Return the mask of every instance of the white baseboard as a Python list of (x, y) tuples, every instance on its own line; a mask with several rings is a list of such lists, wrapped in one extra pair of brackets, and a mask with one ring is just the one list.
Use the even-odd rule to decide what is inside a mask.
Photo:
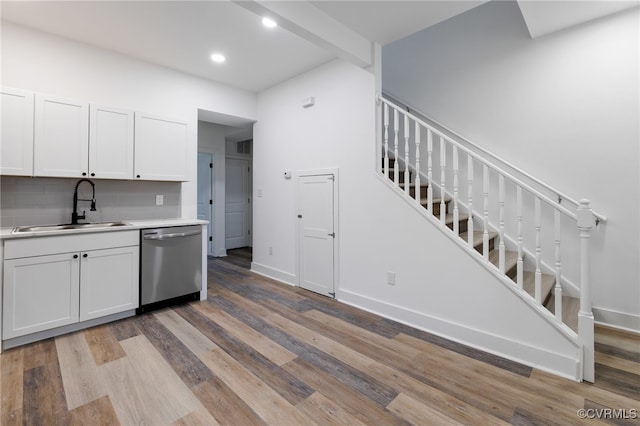
[(521, 342), (515, 341), (487, 332), (415, 311), (364, 296), (353, 292), (342, 290), (340, 294), (340, 301), (345, 303), (453, 341), (523, 364), (573, 380), (580, 380), (581, 349), (577, 347), (575, 359), (563, 354), (556, 353)]
[(630, 314), (603, 308), (593, 307), (594, 318), (596, 323), (619, 329), (640, 333), (640, 315)]
[(293, 286), (297, 286), (298, 279), (294, 274), (264, 265), (252, 261), (251, 266), (251, 271), (264, 276)]

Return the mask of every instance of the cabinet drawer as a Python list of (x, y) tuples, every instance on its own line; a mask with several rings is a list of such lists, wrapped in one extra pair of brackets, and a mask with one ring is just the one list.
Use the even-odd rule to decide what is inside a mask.
[(64, 253), (129, 246), (139, 246), (139, 230), (131, 230), (129, 231), (114, 231), (95, 233), (26, 238), (5, 240), (5, 259), (11, 259), (46, 255), (60, 253)]

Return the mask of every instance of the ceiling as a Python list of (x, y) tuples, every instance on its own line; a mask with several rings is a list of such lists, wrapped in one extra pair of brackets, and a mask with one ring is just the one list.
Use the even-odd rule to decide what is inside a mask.
[[(241, 4), (250, 2), (210, 1), (1, 1), (2, 19), (39, 30), (113, 51), (249, 91), (258, 92), (337, 57), (336, 52), (325, 49), (282, 27), (268, 29), (261, 24), (261, 17)], [(483, 2), (478, 1), (315, 1), (311, 3), (316, 14), (320, 17), (334, 22), (370, 41), (387, 44)], [(215, 64), (209, 59), (212, 52), (222, 52), (228, 59), (224, 64)]]
[[(364, 67), (371, 64), (371, 41), (386, 45), (484, 3), (487, 0), (361, 0), (263, 1), (250, 0), (168, 1), (4, 1), (0, 2), (2, 19), (91, 45), (96, 46), (249, 91), (258, 92), (340, 56)], [(524, 19), (533, 37), (574, 25), (583, 7), (589, 6), (589, 12), (580, 14), (582, 22), (617, 11), (620, 4), (637, 5), (637, 0), (611, 1), (543, 1), (519, 0)], [(273, 30), (261, 25), (261, 14), (271, 13), (281, 25)], [(224, 64), (214, 64), (209, 58), (214, 51), (222, 53), (228, 58)]]
[(314, 0), (310, 3), (343, 24), (352, 29), (369, 40), (376, 42), (384, 46), (395, 41), (464, 12), (483, 3), (488, 0), (475, 0), (471, 1), (459, 0), (428, 0), (418, 1), (414, 0), (406, 1), (401, 0), (389, 1), (358, 1)]
[(636, 0), (579, 1), (548, 1), (518, 0), (520, 9), (530, 34), (533, 39), (567, 28), (638, 6), (640, 1)]
[[(117, 52), (235, 87), (251, 91), (259, 91), (330, 60), (333, 55), (295, 35), (278, 28), (270, 31), (262, 25), (260, 17), (230, 2), (224, 1), (97, 1), (2, 1), (2, 19)], [(222, 52), (228, 60), (223, 64), (215, 64), (209, 59), (212, 52)]]

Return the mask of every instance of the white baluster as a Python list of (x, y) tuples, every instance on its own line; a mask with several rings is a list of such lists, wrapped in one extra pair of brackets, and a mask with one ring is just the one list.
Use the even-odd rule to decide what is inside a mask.
[(406, 115), (404, 115), (404, 138), (405, 142), (404, 149), (404, 157), (405, 161), (404, 172), (404, 192), (408, 195), (410, 191), (410, 185), (409, 148), (410, 131), (409, 122), (409, 117)]
[(535, 299), (538, 304), (542, 304), (542, 296), (541, 281), (542, 277), (541, 268), (541, 212), (540, 199), (537, 197), (535, 197), (535, 206), (534, 210), (535, 222), (536, 235), (535, 258), (536, 265), (535, 274)]
[(517, 218), (517, 252), (518, 250), (517, 259), (517, 278), (516, 280), (518, 288), (521, 290), (523, 289), (523, 271), (524, 273), (523, 264), (523, 206), (522, 189), (518, 184), (516, 192), (516, 200), (517, 210), (516, 214)]
[(446, 162), (446, 146), (444, 138), (440, 135), (440, 159), (441, 177), (440, 181), (441, 185), (441, 189), (440, 193), (441, 197), (440, 210), (440, 220), (442, 225), (445, 225), (446, 219), (446, 207), (445, 198), (446, 194), (445, 190)]
[(487, 165), (483, 163), (483, 185), (484, 205), (483, 228), (483, 257), (488, 260), (489, 258), (489, 235), (488, 231), (489, 217), (489, 170)]
[(594, 318), (592, 310), (592, 306), (590, 280), (590, 249), (589, 245), (590, 233), (594, 225), (594, 221), (593, 212), (589, 205), (589, 201), (585, 199), (580, 199), (577, 211), (577, 223), (579, 231), (580, 243), (580, 308), (578, 316), (578, 333), (583, 344), (583, 380), (594, 383)]
[(499, 174), (499, 239), (499, 269), (502, 274), (506, 273), (505, 272), (505, 245), (504, 240), (505, 216), (504, 212), (505, 196), (505, 187), (504, 176), (501, 174)]
[(415, 199), (418, 204), (420, 204), (421, 198), (420, 183), (421, 185), (420, 178), (420, 142), (421, 144), (420, 135), (420, 126), (418, 122), (415, 122), (415, 138), (416, 160), (415, 169), (416, 175), (414, 179), (415, 187)]
[(388, 104), (384, 103), (383, 109), (384, 121), (384, 173), (385, 177), (389, 177), (389, 158), (388, 133), (389, 123)]
[(561, 232), (560, 211), (554, 208), (554, 223), (555, 245), (555, 286), (554, 290), (555, 306), (555, 315), (558, 322), (562, 322), (562, 298), (561, 275)]
[(453, 157), (453, 205), (454, 203), (453, 212), (453, 231), (456, 236), (460, 235), (459, 234), (459, 219), (458, 196), (458, 180), (459, 166), (458, 149), (456, 145), (453, 145), (453, 149), (452, 153)]
[(394, 182), (396, 186), (398, 186), (399, 180), (399, 154), (398, 145), (399, 117), (398, 110), (394, 109), (394, 166)]
[(474, 245), (474, 238), (473, 234), (474, 230), (473, 219), (473, 173), (473, 159), (470, 153), (467, 157), (467, 167), (468, 189), (468, 213), (469, 215), (467, 228), (468, 236), (468, 244), (472, 249)]
[(433, 214), (433, 187), (432, 183), (433, 179), (432, 166), (432, 154), (433, 148), (432, 133), (429, 128), (427, 131), (427, 169), (428, 167), (427, 176), (427, 206), (429, 213)]

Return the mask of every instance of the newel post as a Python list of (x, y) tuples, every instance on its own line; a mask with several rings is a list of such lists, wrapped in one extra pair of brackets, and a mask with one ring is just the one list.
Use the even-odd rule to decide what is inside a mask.
[(578, 316), (578, 333), (583, 345), (583, 380), (590, 382), (594, 382), (595, 375), (594, 368), (594, 318), (592, 310), (592, 306), (590, 276), (590, 249), (589, 245), (590, 233), (595, 224), (593, 212), (590, 206), (589, 200), (581, 199), (577, 211), (577, 225), (579, 230), (580, 246), (580, 308)]

